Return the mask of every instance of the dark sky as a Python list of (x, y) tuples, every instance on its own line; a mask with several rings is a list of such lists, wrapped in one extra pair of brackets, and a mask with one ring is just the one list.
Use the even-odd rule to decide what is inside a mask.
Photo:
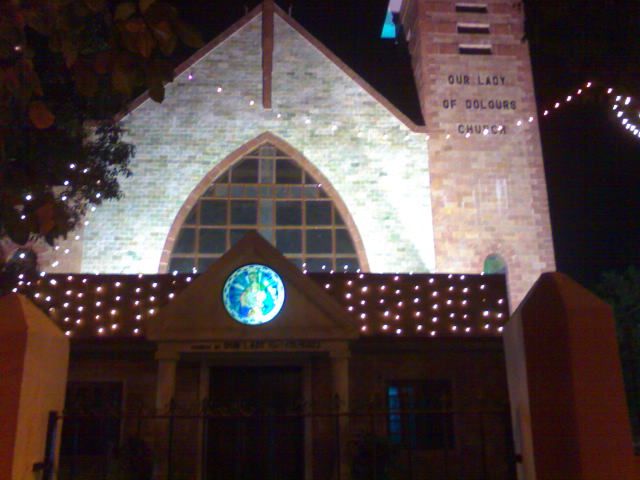
[[(594, 286), (603, 271), (640, 264), (640, 139), (631, 135), (616, 122), (603, 88), (598, 88), (578, 102), (574, 102), (540, 121), (558, 270), (565, 272), (587, 286)], [(600, 87), (609, 85), (634, 98), (635, 111), (640, 111), (640, 11), (640, 0), (530, 0), (526, 3), (527, 19), (527, 40), (530, 44), (538, 102), (541, 109), (570, 93), (590, 79)], [(409, 116), (422, 123), (406, 44), (378, 39), (388, 0), (276, 0), (286, 11), (291, 5), (293, 17)], [(182, 15), (201, 31), (206, 41), (221, 32), (259, 2), (255, 0), (225, 2), (218, 0), (175, 0)]]

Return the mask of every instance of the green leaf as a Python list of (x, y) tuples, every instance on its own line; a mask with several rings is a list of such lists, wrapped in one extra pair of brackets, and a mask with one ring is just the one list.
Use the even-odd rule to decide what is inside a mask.
[(45, 129), (51, 127), (55, 121), (55, 117), (44, 103), (40, 101), (34, 101), (30, 103), (28, 112), (29, 118), (35, 127), (39, 129)]
[(18, 213), (7, 208), (2, 210), (2, 215), (6, 232), (10, 239), (17, 244), (22, 245), (26, 244), (29, 239), (31, 229), (29, 220), (20, 220)]
[(36, 9), (34, 8), (25, 14), (25, 18), (28, 26), (34, 30), (38, 33), (42, 35), (47, 36), (51, 33), (52, 29), (52, 19), (47, 13), (45, 9)]
[(139, 0), (139, 5), (140, 11), (144, 13), (155, 1), (156, 0)]
[(122, 93), (127, 96), (131, 96), (133, 87), (133, 82), (132, 73), (127, 71), (122, 68), (115, 67), (112, 76), (112, 85), (114, 89), (118, 92)]
[(156, 44), (154, 39), (150, 32), (145, 31), (137, 35), (137, 51), (145, 58), (149, 58)]
[(36, 209), (36, 216), (38, 223), (38, 227), (40, 235), (45, 235), (49, 233), (56, 225), (54, 219), (54, 206), (52, 202), (47, 202)]
[(106, 5), (106, 1), (104, 0), (84, 0), (84, 2), (89, 9), (96, 13), (103, 11)]
[(82, 62), (77, 62), (73, 69), (73, 76), (78, 93), (85, 97), (92, 97), (96, 94), (98, 87), (98, 79), (92, 68)]
[(136, 11), (136, 7), (134, 3), (129, 2), (125, 2), (118, 5), (115, 11), (114, 18), (116, 21), (125, 20), (132, 16)]
[(177, 39), (172, 30), (170, 24), (166, 21), (161, 21), (155, 24), (151, 24), (151, 28), (161, 51), (166, 56), (171, 55), (175, 49)]
[(62, 52), (65, 62), (65, 63), (68, 68), (72, 67), (75, 63), (77, 59), (78, 55), (78, 43), (71, 40), (72, 39), (68, 37), (63, 40), (62, 45)]

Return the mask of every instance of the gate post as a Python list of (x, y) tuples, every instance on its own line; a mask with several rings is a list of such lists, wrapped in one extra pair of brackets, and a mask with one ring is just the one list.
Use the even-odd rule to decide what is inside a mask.
[[(68, 367), (69, 343), (67, 338), (52, 321), (25, 297), (18, 294), (10, 294), (0, 298), (0, 479), (17, 480), (33, 477), (34, 463), (44, 465), (45, 448), (50, 411), (59, 412), (63, 411)], [(50, 459), (57, 459), (57, 449), (50, 454)], [(55, 464), (48, 467), (55, 468)]]
[(631, 480), (640, 478), (640, 463), (634, 456), (630, 425), (623, 384), (614, 318), (611, 309), (607, 304), (566, 276), (559, 273), (546, 273), (540, 277), (507, 324), (504, 333), (504, 340), (516, 454), (522, 455), (522, 463), (518, 468), (518, 479), (523, 480), (570, 479), (575, 480), (600, 480), (604, 479)]

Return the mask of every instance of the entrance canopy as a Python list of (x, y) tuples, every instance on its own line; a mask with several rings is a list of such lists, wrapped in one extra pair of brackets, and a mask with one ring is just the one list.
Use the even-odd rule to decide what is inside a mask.
[[(315, 282), (304, 274), (258, 234), (250, 233), (177, 296), (175, 300), (161, 310), (157, 319), (148, 325), (148, 338), (157, 342), (184, 342), (197, 351), (218, 350), (303, 350), (319, 348), (317, 342), (342, 341), (358, 337), (358, 331), (344, 308)], [(258, 325), (238, 313), (250, 314), (259, 311), (253, 318), (261, 318)], [(278, 283), (279, 290), (269, 283)]]

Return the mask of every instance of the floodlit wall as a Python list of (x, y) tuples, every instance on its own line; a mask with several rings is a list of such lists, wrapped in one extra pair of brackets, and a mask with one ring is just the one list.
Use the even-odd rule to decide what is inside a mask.
[(511, 305), (517, 305), (541, 273), (555, 270), (555, 266), (545, 176), (528, 44), (523, 39), (524, 16), (522, 3), (509, 0), (486, 0), (478, 3), (450, 0), (404, 0), (401, 16), (411, 55), (422, 109), (429, 136), (429, 157), (437, 270), (444, 272), (481, 272), (486, 256), (497, 253), (507, 261)]
[(87, 272), (155, 272), (164, 268), (160, 264), (161, 254), (174, 219), (196, 185), (229, 154), (265, 132), (270, 132), (301, 153), (328, 181), (344, 202), (362, 239), (371, 271), (431, 271), (435, 268), (426, 135), (382, 104), (346, 72), (315, 46), (295, 26), (276, 13), (273, 67), (273, 109), (262, 108), (261, 18), (259, 14), (183, 72), (166, 90), (166, 98), (162, 104), (146, 101), (125, 118), (128, 140), (137, 146), (137, 155), (132, 165), (133, 177), (121, 180), (125, 198), (117, 202), (107, 202), (88, 216), (89, 225), (85, 227), (80, 270)]

